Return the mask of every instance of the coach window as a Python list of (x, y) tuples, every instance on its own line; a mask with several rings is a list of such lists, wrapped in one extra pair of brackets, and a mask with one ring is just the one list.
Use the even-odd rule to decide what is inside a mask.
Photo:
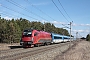
[(62, 37), (60, 37), (54, 36), (54, 39), (62, 39)]
[(64, 39), (69, 39), (65, 37), (64, 37)]

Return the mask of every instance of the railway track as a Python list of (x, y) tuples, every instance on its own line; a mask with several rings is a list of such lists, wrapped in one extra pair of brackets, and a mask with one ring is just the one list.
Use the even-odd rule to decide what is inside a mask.
[[(59, 47), (63, 47), (63, 46), (68, 45), (70, 44), (70, 42), (67, 43), (61, 43), (61, 44), (49, 45), (49, 46), (43, 46), (38, 48), (38, 47), (35, 47), (35, 48), (28, 48), (28, 49), (16, 49), (16, 50), (9, 50), (9, 51), (7, 50), (7, 51), (1, 51), (0, 54), (2, 55), (0, 57), (1, 60), (18, 60), (18, 59), (24, 58), (24, 57), (31, 56), (39, 53), (44, 52), (49, 50), (51, 50)], [(72, 43), (71, 43), (72, 44)], [(75, 44), (75, 43), (74, 44)]]

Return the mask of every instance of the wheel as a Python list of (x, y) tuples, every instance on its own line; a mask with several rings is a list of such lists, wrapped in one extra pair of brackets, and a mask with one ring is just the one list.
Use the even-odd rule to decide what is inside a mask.
[(36, 44), (33, 46), (37, 47), (40, 47), (40, 44)]
[(46, 42), (43, 44), (46, 46), (49, 44)]

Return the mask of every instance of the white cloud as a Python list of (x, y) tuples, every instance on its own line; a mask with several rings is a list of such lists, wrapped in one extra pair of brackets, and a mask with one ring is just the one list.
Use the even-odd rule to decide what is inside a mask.
[(86, 24), (86, 26), (90, 26), (90, 24)]
[(74, 23), (71, 25), (76, 26), (78, 25)]
[(51, 23), (56, 24), (67, 24), (67, 23), (55, 21), (51, 21)]
[(76, 26), (90, 26), (90, 24), (76, 24), (74, 23), (71, 25)]
[(86, 32), (89, 33), (90, 31), (88, 30), (74, 30), (71, 32), (77, 32), (82, 33)]
[[(54, 21), (50, 21), (50, 23), (56, 24), (60, 25), (58, 24), (62, 24), (65, 25), (63, 24), (67, 25), (70, 23), (62, 22)], [(72, 23), (72, 26), (90, 26), (90, 24), (80, 24)], [(46, 22), (48, 21), (42, 20), (42, 22)]]
[[(72, 26), (90, 26), (90, 24), (80, 24), (72, 23)], [(68, 25), (70, 23), (60, 22), (56, 21), (52, 21), (51, 23), (56, 24), (64, 24)]]
[(86, 35), (90, 33), (90, 30), (72, 30), (72, 34), (75, 38), (76, 36), (77, 31), (78, 32), (78, 36), (79, 38), (84, 37), (88, 36)]
[[(85, 30), (85, 29), (82, 29), (82, 28), (90, 27), (90, 24), (76, 24), (76, 23), (72, 23), (72, 32), (71, 32), (73, 36), (76, 36), (76, 32), (77, 32), (82, 35), (81, 36), (83, 36), (86, 37), (87, 34), (90, 33), (90, 28)], [(66, 22), (51, 21), (50, 23), (52, 23), (55, 24), (57, 27), (62, 27), (62, 26), (60, 26), (60, 24), (63, 24), (63, 25), (68, 26), (69, 23), (66, 23)], [(75, 28), (73, 27), (76, 26)], [(68, 31), (70, 32), (69, 30)], [(80, 28), (78, 29), (78, 28)], [(78, 27), (79, 26), (79, 27)], [(77, 28), (76, 27), (77, 27)], [(81, 28), (80, 27), (81, 27)], [(74, 30), (75, 29), (75, 30)]]
[(40, 22), (44, 23), (47, 22), (45, 23), (49, 22), (45, 20), (41, 20)]
[(4, 19), (11, 20), (12, 18), (7, 16), (5, 17), (4, 18)]

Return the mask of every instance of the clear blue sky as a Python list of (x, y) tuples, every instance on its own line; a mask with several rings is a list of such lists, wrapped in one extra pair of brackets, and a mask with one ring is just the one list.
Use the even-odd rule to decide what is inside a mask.
[[(61, 24), (63, 24), (69, 27), (68, 23), (69, 24), (72, 20), (73, 21), (72, 26), (72, 35), (76, 36), (76, 32), (80, 33), (78, 35), (80, 38), (80, 35), (86, 37), (86, 35), (90, 33), (90, 0), (59, 0), (59, 1), (57, 0), (53, 0), (55, 2), (53, 3), (52, 0), (4, 0), (0, 0), (0, 13), (1, 17), (8, 19), (16, 18), (20, 18), (21, 17), (27, 19), (31, 21), (41, 21), (42, 23), (45, 22), (43, 21), (52, 23), (57, 27), (65, 27)], [(63, 28), (66, 29), (69, 31), (69, 29), (67, 28)], [(54, 3), (57, 5), (55, 7)], [(60, 5), (61, 2), (62, 6)], [(65, 11), (63, 10), (64, 7)], [(58, 6), (59, 10), (57, 8)], [(66, 10), (67, 14), (65, 12)], [(67, 15), (68, 13), (69, 17)], [(60, 3), (58, 2), (60, 1)], [(63, 8), (62, 7), (63, 5)]]

